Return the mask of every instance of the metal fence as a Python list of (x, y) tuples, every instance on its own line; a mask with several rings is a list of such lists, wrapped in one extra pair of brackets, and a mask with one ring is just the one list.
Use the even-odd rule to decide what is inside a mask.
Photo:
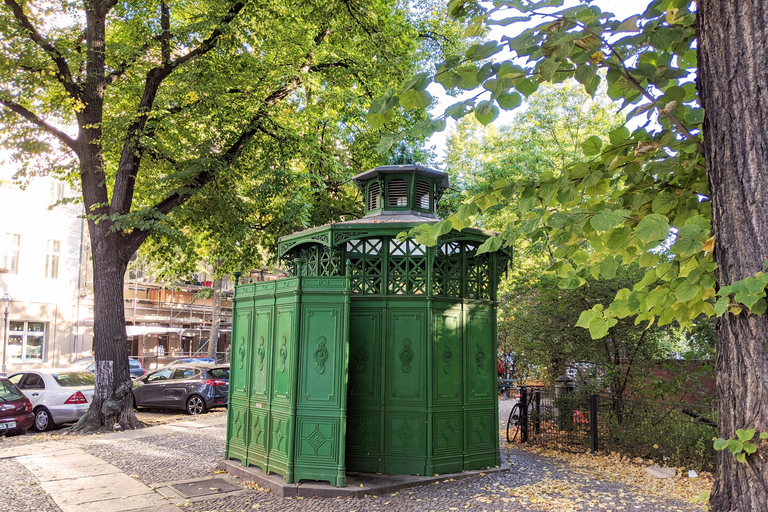
[(629, 456), (647, 458), (670, 465), (709, 470), (714, 469), (716, 455), (711, 442), (717, 434), (717, 414), (714, 406), (662, 402), (601, 396), (560, 388), (532, 388), (520, 387), (519, 402), (513, 408), (507, 424), (507, 435), (510, 442), (532, 443), (544, 447), (571, 451), (618, 452)]

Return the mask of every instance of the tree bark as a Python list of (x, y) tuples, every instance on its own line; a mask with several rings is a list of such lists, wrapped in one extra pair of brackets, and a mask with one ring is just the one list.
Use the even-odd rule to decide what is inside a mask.
[(208, 345), (208, 357), (216, 359), (221, 320), (221, 305), (222, 283), (222, 278), (220, 277), (214, 280), (213, 285), (213, 300), (212, 323)]
[[(714, 256), (718, 266), (717, 286), (725, 286), (765, 270), (768, 255), (768, 89), (768, 7), (764, 1), (701, 0), (698, 4), (699, 39), (698, 43), (699, 91), (705, 112), (703, 132), (713, 211), (713, 232), (716, 241)], [(738, 429), (768, 430), (768, 315), (757, 316), (745, 311), (737, 315), (727, 313), (718, 320), (716, 378), (719, 403), (718, 431), (721, 438), (734, 438)], [(768, 457), (760, 452), (748, 457), (745, 464), (739, 463), (729, 450), (718, 452), (718, 466), (710, 503), (715, 511), (747, 511), (768, 510), (768, 486), (766, 480)]]
[(89, 431), (112, 427), (118, 423), (123, 429), (133, 429), (141, 425), (135, 415), (131, 391), (132, 385), (128, 362), (130, 350), (125, 331), (125, 318), (123, 294), (123, 285), (128, 259), (122, 256), (119, 248), (113, 246), (120, 236), (114, 233), (108, 236), (103, 233), (104, 227), (90, 226), (96, 233), (91, 235), (93, 255), (94, 297), (94, 356), (96, 363), (96, 384), (93, 399), (88, 411), (72, 429), (74, 431)]

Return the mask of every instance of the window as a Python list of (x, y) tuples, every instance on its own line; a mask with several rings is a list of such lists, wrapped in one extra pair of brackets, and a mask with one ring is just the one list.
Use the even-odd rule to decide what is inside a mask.
[(377, 180), (373, 182), (371, 182), (368, 188), (368, 209), (373, 210), (377, 209), (381, 207), (380, 200), (380, 184)]
[(172, 373), (172, 369), (164, 369), (151, 374), (147, 379), (148, 382), (153, 382), (162, 381), (170, 379)]
[(172, 378), (175, 380), (180, 380), (189, 379), (193, 378), (196, 374), (196, 370), (189, 368), (180, 368), (175, 371)]
[(417, 181), (416, 186), (416, 204), (418, 208), (426, 210), (430, 210), (430, 186), (428, 182), (424, 181)]
[(47, 245), (46, 261), (45, 278), (58, 279), (59, 256), (60, 252), (60, 242), (55, 240), (48, 240)]
[(2, 267), (6, 273), (18, 274), (19, 247), (20, 247), (20, 235), (6, 232), (5, 239), (3, 261)]
[(33, 389), (45, 389), (45, 384), (43, 379), (40, 375), (33, 373), (28, 373), (25, 378), (20, 387), (22, 389), (28, 390)]
[(50, 199), (51, 205), (55, 205), (59, 201), (61, 201), (64, 197), (64, 189), (65, 185), (63, 181), (52, 180), (50, 190)]
[(408, 186), (405, 179), (393, 179), (388, 184), (388, 200), (387, 202), (388, 206), (403, 207), (408, 206)]
[(8, 346), (8, 358), (25, 362), (42, 362), (43, 358), (44, 346), (47, 324), (40, 322), (13, 321), (9, 323)]

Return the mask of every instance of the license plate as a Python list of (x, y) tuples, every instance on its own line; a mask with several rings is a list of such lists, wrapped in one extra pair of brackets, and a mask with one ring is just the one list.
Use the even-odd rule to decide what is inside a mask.
[(16, 422), (8, 422), (4, 423), (0, 423), (0, 429), (5, 429), (16, 428)]

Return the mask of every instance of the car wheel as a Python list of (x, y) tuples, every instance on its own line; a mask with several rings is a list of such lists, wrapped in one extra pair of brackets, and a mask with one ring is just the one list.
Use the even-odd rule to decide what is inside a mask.
[(193, 415), (203, 414), (207, 412), (206, 404), (202, 398), (198, 395), (193, 395), (188, 398), (186, 405), (186, 410), (188, 414)]
[(50, 430), (55, 426), (49, 411), (44, 407), (40, 407), (35, 410), (34, 415), (34, 427), (37, 431), (42, 432)]

